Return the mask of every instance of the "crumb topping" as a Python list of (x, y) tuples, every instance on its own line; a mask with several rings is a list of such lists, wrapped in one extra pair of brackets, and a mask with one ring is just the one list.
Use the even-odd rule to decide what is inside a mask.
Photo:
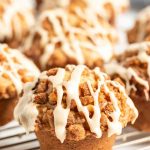
[[(35, 126), (35, 130), (47, 130), (54, 135), (62, 142), (66, 139), (76, 141), (81, 140), (90, 135), (96, 136), (98, 138), (102, 137), (103, 132), (108, 132), (108, 136), (115, 134), (120, 134), (123, 127), (127, 125), (128, 122), (134, 122), (137, 117), (137, 111), (133, 103), (126, 93), (124, 88), (119, 83), (115, 81), (111, 81), (107, 75), (103, 73), (97, 68), (91, 70), (84, 66), (80, 65), (76, 66), (70, 65), (64, 69), (60, 68), (55, 68), (48, 71), (43, 72), (40, 76), (38, 80), (25, 90), (22, 99), (17, 107), (16, 112), (19, 112), (23, 105), (26, 106), (25, 109), (22, 109), (23, 115), (18, 113), (16, 117), (27, 129), (32, 128)], [(38, 115), (32, 115), (35, 118), (32, 118), (30, 113), (26, 111), (29, 106), (29, 109), (31, 105), (36, 107), (38, 111)], [(31, 95), (28, 97), (26, 96)]]
[(23, 84), (30, 81), (33, 81), (35, 77), (36, 77), (39, 75), (39, 71), (31, 61), (30, 61), (23, 55), (17, 50), (13, 49), (10, 49), (7, 45), (3, 44), (1, 44), (0, 47), (0, 83), (1, 81), (0, 88), (0, 99), (8, 99), (20, 94), (23, 88)]
[[(149, 100), (150, 98), (149, 92), (150, 92), (149, 82), (150, 72), (150, 43), (148, 42), (141, 42), (143, 43), (134, 44), (130, 45), (126, 51), (122, 54), (116, 57), (116, 61), (114, 60), (108, 64), (106, 64), (104, 68), (105, 68), (106, 72), (114, 78), (118, 77), (118, 76), (122, 79), (126, 86), (126, 90), (129, 95), (134, 99), (138, 97), (139, 95), (140, 99)], [(115, 68), (117, 69), (112, 69)]]
[(113, 45), (116, 43), (117, 35), (114, 29), (102, 18), (93, 14), (88, 10), (82, 10), (77, 7), (73, 8), (71, 6), (66, 9), (62, 8), (56, 8), (51, 10), (43, 11), (39, 18), (37, 26), (26, 41), (24, 45), (25, 45), (24, 50), (25, 54), (33, 59), (36, 63), (43, 70), (56, 67), (64, 67), (68, 64), (85, 64), (91, 68), (95, 66), (101, 66), (103, 61), (108, 61), (111, 57), (113, 53)]

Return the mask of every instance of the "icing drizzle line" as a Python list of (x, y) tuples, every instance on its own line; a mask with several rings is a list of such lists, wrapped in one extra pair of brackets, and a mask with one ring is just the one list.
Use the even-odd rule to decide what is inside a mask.
[(2, 64), (0, 66), (0, 76), (4, 75), (2, 74), (7, 74), (10, 78), (16, 88), (18, 94), (20, 94), (23, 88), (23, 82), (21, 80), (21, 76), (18, 71), (21, 69), (25, 69), (29, 72), (26, 73), (26, 76), (30, 76), (37, 77), (39, 75), (39, 71), (33, 63), (24, 56), (17, 50), (13, 49), (10, 49), (7, 45), (3, 44), (0, 44), (0, 54), (5, 57), (6, 60), (1, 62)]
[[(138, 115), (138, 113), (133, 103), (130, 98), (126, 95), (125, 91), (122, 86), (118, 83), (114, 81), (106, 80), (104, 79), (108, 76), (107, 75), (103, 73), (97, 68), (96, 68), (92, 71), (97, 75), (99, 79), (98, 84), (96, 91), (93, 90), (92, 85), (90, 81), (87, 82), (91, 95), (93, 96), (94, 102), (93, 108), (94, 112), (92, 118), (89, 117), (89, 112), (87, 106), (83, 106), (80, 100), (79, 95), (79, 88), (81, 77), (83, 72), (86, 67), (82, 65), (75, 66), (71, 65), (73, 66), (67, 66), (69, 70), (70, 68), (71, 73), (71, 77), (68, 81), (64, 81), (65, 74), (65, 70), (60, 68), (57, 71), (56, 75), (54, 76), (47, 76), (46, 72), (44, 72), (40, 75), (39, 79), (44, 79), (49, 80), (52, 84), (54, 89), (56, 89), (57, 95), (57, 105), (55, 108), (53, 113), (54, 117), (54, 121), (56, 137), (63, 143), (66, 137), (66, 126), (68, 117), (70, 110), (70, 106), (72, 99), (75, 100), (76, 105), (79, 112), (83, 112), (84, 115), (90, 128), (91, 132), (96, 134), (97, 138), (99, 138), (102, 136), (102, 132), (100, 127), (101, 125), (100, 118), (101, 120), (101, 113), (99, 101), (99, 94), (101, 90), (101, 87), (104, 86), (104, 88), (105, 92), (109, 94), (111, 100), (114, 107), (114, 111), (110, 115), (113, 119), (112, 123), (108, 118), (107, 122), (108, 126), (108, 136), (110, 136), (114, 134), (120, 134), (122, 130), (122, 126), (120, 120), (119, 122), (121, 112), (119, 107), (118, 102), (119, 101), (115, 95), (108, 87), (108, 83), (111, 84), (116, 87), (119, 91), (123, 93), (126, 98), (128, 106), (134, 111), (135, 115), (134, 119), (136, 119)], [(23, 99), (19, 102), (23, 104), (19, 104), (24, 106), (29, 105), (34, 103), (34, 94), (33, 94), (29, 97), (27, 97), (28, 93), (25, 93), (22, 98)], [(67, 106), (65, 109), (61, 104), (63, 96), (63, 87), (65, 87), (67, 92)], [(34, 128), (34, 123), (36, 119), (36, 117), (34, 117), (33, 121), (29, 123), (22, 121), (22, 124), (30, 124), (29, 127), (33, 126)], [(21, 118), (18, 120), (22, 120), (22, 114), (17, 114), (17, 118)], [(32, 83), (34, 85), (30, 87), (34, 87), (35, 83)], [(29, 117), (25, 115), (24, 117)], [(59, 117), (62, 116), (64, 117)]]
[[(131, 90), (132, 89), (136, 91), (137, 90), (135, 86), (136, 85), (131, 84), (130, 81), (132, 77), (141, 85), (145, 87), (146, 91), (149, 91), (150, 89), (149, 83), (148, 80), (146, 80), (140, 77), (135, 70), (131, 67), (124, 67), (123, 64), (125, 62), (120, 63), (116, 61), (113, 61), (105, 65), (105, 68), (106, 72), (110, 75), (117, 74), (123, 79), (126, 81), (126, 90), (129, 95)], [(150, 42), (141, 42), (143, 43), (138, 43), (130, 45), (127, 51), (131, 52), (132, 51), (138, 52), (137, 56), (133, 56), (135, 57), (142, 63), (147, 63), (148, 67), (147, 68), (147, 73), (150, 78), (150, 57), (147, 53), (147, 50), (150, 49)], [(149, 100), (149, 97), (145, 92), (147, 100)], [(127, 62), (128, 61), (134, 57), (130, 57), (132, 58), (128, 58)]]
[[(105, 59), (103, 60), (107, 61), (111, 58), (113, 51), (113, 44), (110, 39), (109, 41), (108, 35), (112, 36), (116, 39), (116, 34), (112, 27), (110, 26), (103, 20), (102, 24), (100, 24), (97, 17), (91, 14), (91, 12), (86, 10), (87, 11), (82, 11), (79, 9), (75, 9), (74, 12), (77, 17), (76, 19), (81, 20), (87, 23), (82, 23), (79, 28), (75, 26), (70, 24), (69, 20), (71, 16), (69, 11), (61, 8), (56, 8), (58, 9), (48, 10), (43, 12), (39, 18), (37, 27), (35, 29), (31, 34), (27, 40), (26, 40), (24, 49), (27, 50), (32, 46), (35, 33), (39, 34), (41, 38), (40, 42), (41, 46), (44, 50), (43, 54), (40, 57), (40, 63), (42, 67), (43, 68), (44, 68), (49, 59), (55, 50), (56, 48), (56, 44), (60, 42), (62, 44), (61, 49), (68, 57), (74, 58), (77, 62), (79, 64), (85, 64), (85, 60), (83, 50), (87, 49), (89, 51), (95, 51), (99, 57)], [(54, 34), (52, 37), (49, 37), (49, 31), (43, 28), (43, 21), (47, 18), (52, 27)], [(78, 38), (78, 35), (89, 40), (83, 41), (82, 39), (82, 43)], [(93, 27), (90, 26), (91, 22)], [(86, 14), (86, 19), (85, 17)]]
[[(14, 36), (18, 39), (22, 38), (22, 36), (24, 32), (22, 28), (22, 22), (21, 24), (22, 19), (25, 19), (22, 21), (25, 21), (26, 25), (28, 28), (28, 29), (32, 26), (33, 26), (35, 19), (34, 21), (34, 16), (32, 10), (33, 12), (34, 4), (32, 0), (5, 0), (0, 2), (0, 5), (3, 7), (4, 11), (2, 14), (2, 17), (0, 21), (0, 30), (1, 28), (0, 40), (5, 40), (7, 38), (9, 39), (13, 37)], [(22, 16), (23, 18), (19, 18), (18, 14)], [(13, 35), (13, 31), (14, 33), (16, 35)]]

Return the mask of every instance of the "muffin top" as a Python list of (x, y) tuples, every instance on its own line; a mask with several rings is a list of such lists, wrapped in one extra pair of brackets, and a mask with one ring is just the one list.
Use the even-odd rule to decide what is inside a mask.
[(0, 30), (1, 28), (0, 41), (3, 42), (11, 42), (11, 40), (15, 39), (15, 40), (20, 42), (25, 35), (26, 35), (30, 28), (34, 23), (34, 18), (33, 11), (34, 5), (32, 0), (6, 0), (2, 1), (2, 0), (0, 2)]
[(115, 57), (115, 59), (111, 62), (105, 65), (105, 67), (104, 67), (107, 73), (112, 76), (112, 78), (120, 77), (122, 79), (126, 86), (126, 90), (129, 95), (130, 93), (130, 95), (132, 99), (145, 100), (149, 100), (150, 98), (150, 84), (149, 80), (150, 74), (150, 42), (141, 42), (143, 43), (138, 43), (132, 44), (128, 47), (126, 51), (119, 55)]
[(128, 32), (128, 38), (130, 43), (140, 42), (145, 40), (146, 41), (150, 41), (150, 29), (149, 31), (150, 27), (150, 6), (149, 6), (145, 8), (137, 15), (137, 16), (134, 27), (130, 30)]
[(58, 8), (53, 9), (42, 12), (38, 20), (37, 25), (33, 31), (27, 39), (24, 44), (24, 52), (28, 57), (32, 58), (39, 67), (43, 70), (48, 69), (54, 67), (64, 67), (68, 64), (85, 64), (91, 68), (95, 66), (101, 66), (97, 63), (96, 59), (100, 61), (98, 63), (102, 64), (101, 61), (108, 61), (111, 57), (113, 53), (113, 46), (116, 42), (117, 38), (117, 35), (115, 31), (105, 20), (94, 15), (89, 11), (84, 11), (80, 9), (76, 9), (69, 7), (68, 9)]
[(15, 110), (15, 117), (26, 129), (28, 131), (33, 129), (38, 132), (39, 130), (50, 131), (50, 134), (55, 135), (62, 143), (65, 139), (68, 140), (80, 141), (88, 136), (94, 136), (100, 138), (104, 132), (108, 133), (108, 137), (114, 134), (121, 134), (122, 128), (126, 126), (128, 122), (134, 122), (137, 117), (138, 113), (133, 103), (126, 93), (124, 87), (119, 84), (119, 82), (114, 81), (110, 80), (108, 76), (105, 73), (101, 72), (99, 68), (92, 70), (82, 65), (75, 66), (73, 65), (69, 65), (64, 68), (66, 69), (59, 68), (55, 68), (48, 71), (43, 72), (38, 79), (31, 84), (26, 85), (24, 91), (23, 95), (17, 106)]
[(39, 71), (33, 63), (29, 60), (22, 54), (17, 50), (13, 49), (11, 49), (5, 44), (0, 44), (0, 100), (12, 98), (13, 97), (20, 94), (23, 88), (24, 83), (31, 81), (32, 81), (39, 75)]

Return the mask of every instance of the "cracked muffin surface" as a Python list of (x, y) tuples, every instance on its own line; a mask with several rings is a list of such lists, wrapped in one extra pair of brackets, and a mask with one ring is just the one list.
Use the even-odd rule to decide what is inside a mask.
[[(38, 79), (32, 84), (25, 87), (24, 93), (21, 99), (16, 108), (15, 113), (16, 119), (20, 121), (20, 123), (28, 129), (34, 129), (37, 133), (40, 131), (47, 131), (50, 135), (54, 136), (59, 139), (62, 143), (67, 140), (72, 141), (78, 141), (83, 140), (87, 137), (91, 136), (101, 138), (103, 133), (107, 133), (109, 137), (116, 134), (121, 134), (122, 128), (126, 126), (130, 122), (134, 122), (138, 114), (138, 113), (132, 101), (127, 95), (123, 86), (118, 82), (110, 80), (108, 76), (97, 68), (92, 70), (82, 65), (75, 66), (69, 65), (64, 68), (66, 69), (58, 68), (51, 69), (42, 73)], [(27, 97), (27, 92), (31, 96)], [(27, 109), (30, 110), (26, 115)], [(23, 111), (20, 114), (20, 108)], [(22, 104), (24, 104), (24, 109)], [(32, 111), (29, 109), (32, 108)]]

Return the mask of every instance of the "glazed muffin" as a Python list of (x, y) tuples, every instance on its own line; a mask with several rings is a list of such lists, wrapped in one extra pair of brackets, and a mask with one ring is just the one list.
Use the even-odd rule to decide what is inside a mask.
[(122, 0), (124, 1), (118, 0), (57, 0), (53, 1), (47, 0), (43, 0), (41, 3), (41, 10), (50, 9), (56, 7), (77, 7), (78, 10), (79, 8), (85, 11), (89, 11), (93, 13), (95, 13), (95, 15), (98, 15), (102, 17), (108, 21), (112, 24), (114, 25), (115, 23), (115, 21), (119, 14), (120, 14), (128, 10), (129, 4), (129, 0)]
[(108, 64), (106, 64), (104, 68), (109, 75), (111, 75), (112, 79), (117, 78), (119, 79), (117, 80), (122, 80), (122, 83), (125, 84), (127, 93), (128, 93), (133, 100), (139, 112), (139, 116), (137, 120), (134, 125), (137, 129), (145, 131), (150, 131), (150, 119), (149, 115), (150, 103), (150, 42), (142, 42), (144, 43), (133, 44), (130, 46), (128, 48), (124, 53), (119, 55), (115, 57), (115, 60), (114, 60)]
[(134, 27), (130, 30), (128, 31), (127, 36), (128, 34), (128, 39), (129, 43), (134, 43), (144, 41), (150, 41), (150, 6), (149, 6), (145, 8), (138, 14), (138, 15), (135, 22)]
[(51, 149), (56, 150), (70, 150), (68, 149), (77, 150), (75, 149), (81, 150), (85, 149), (90, 150), (110, 150), (115, 140), (115, 135), (121, 134), (122, 128), (126, 126), (128, 122), (134, 123), (138, 115), (138, 112), (130, 98), (127, 95), (124, 88), (119, 82), (110, 80), (109, 77), (98, 68), (91, 70), (83, 65), (73, 66), (75, 65), (69, 65), (64, 68), (54, 68), (43, 72), (39, 77), (39, 78), (32, 83), (25, 86), (23, 95), (20, 100), (15, 110), (15, 118), (25, 127), (27, 131), (34, 130), (40, 142), (41, 150), (47, 150)]
[(10, 46), (14, 48), (18, 47), (22, 42), (29, 32), (30, 29), (33, 25), (35, 20), (34, 17), (34, 5), (32, 0), (6, 0), (2, 1), (2, 0), (0, 2), (0, 42), (2, 43), (6, 43)]
[(71, 9), (55, 8), (56, 9), (44, 11), (40, 16), (38, 20), (37, 25), (33, 31), (27, 39), (24, 44), (24, 53), (35, 62), (40, 69), (43, 70), (56, 67), (64, 67), (68, 64), (85, 64), (91, 68), (95, 66), (101, 67), (103, 65), (103, 61), (108, 61), (111, 57), (113, 53), (113, 47), (117, 40), (117, 35), (114, 29), (102, 18), (98, 18), (90, 14), (85, 18), (86, 14), (82, 11), (70, 8)]
[(0, 126), (5, 124), (12, 120), (13, 118), (13, 111), (16, 104), (18, 100), (19, 95), (22, 91), (23, 85), (27, 82), (33, 81), (36, 76), (38, 76), (39, 72), (39, 71), (31, 61), (30, 61), (22, 54), (17, 50), (11, 49), (6, 45), (4, 44), (3, 46), (1, 43), (0, 48)]

